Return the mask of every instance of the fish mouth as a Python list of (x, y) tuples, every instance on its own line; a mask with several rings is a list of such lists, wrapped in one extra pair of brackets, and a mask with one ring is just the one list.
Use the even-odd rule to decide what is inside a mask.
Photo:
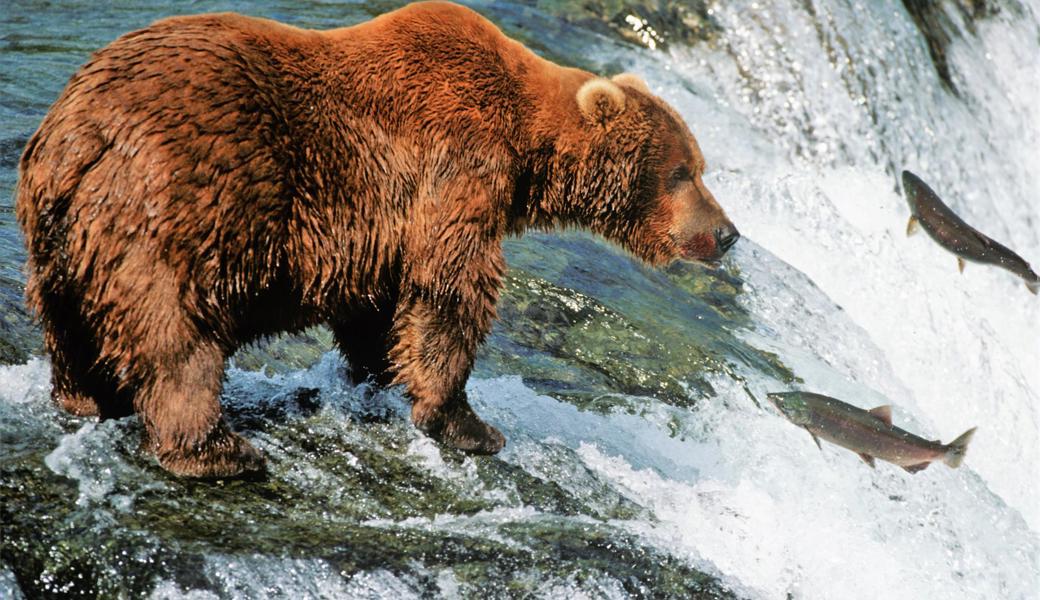
[(783, 400), (782, 393), (767, 393), (766, 396), (769, 401), (777, 408), (782, 410)]
[(915, 191), (921, 187), (924, 183), (922, 179), (915, 174), (908, 170), (903, 170), (901, 178), (904, 188)]

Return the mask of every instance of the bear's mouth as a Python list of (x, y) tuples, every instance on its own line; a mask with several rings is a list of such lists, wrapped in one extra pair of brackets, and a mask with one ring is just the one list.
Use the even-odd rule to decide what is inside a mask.
[(679, 257), (688, 261), (698, 263), (713, 268), (717, 268), (721, 265), (720, 260), (724, 252), (721, 252), (714, 235), (707, 233), (698, 233), (686, 239), (679, 244)]
[(701, 264), (708, 267), (718, 269), (721, 265), (721, 259), (740, 237), (739, 233), (733, 225), (728, 223), (709, 233), (700, 232), (686, 238), (679, 243), (679, 256), (683, 259)]

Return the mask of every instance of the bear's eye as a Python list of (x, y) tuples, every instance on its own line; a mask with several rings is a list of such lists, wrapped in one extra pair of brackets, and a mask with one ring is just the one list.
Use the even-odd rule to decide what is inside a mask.
[(691, 172), (686, 165), (679, 165), (673, 169), (670, 178), (670, 182), (673, 187), (681, 183), (692, 180)]

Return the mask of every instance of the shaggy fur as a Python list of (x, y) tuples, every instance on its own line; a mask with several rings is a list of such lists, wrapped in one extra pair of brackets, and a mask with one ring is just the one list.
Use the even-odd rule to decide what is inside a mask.
[(463, 391), (478, 346), (491, 329), (504, 266), (500, 241), (530, 228), (587, 227), (656, 265), (677, 257), (718, 259), (717, 230), (735, 231), (699, 178), (705, 165), (693, 137), (676, 113), (630, 76), (613, 82), (542, 60), (468, 8), (437, 2), (412, 5), (354, 27), (315, 32), (229, 13), (165, 19), (101, 49), (75, 74), (28, 144), (21, 161), (17, 211), (29, 250), (27, 300), (42, 322), (52, 363), (54, 401), (74, 413), (109, 418), (138, 413), (148, 434), (144, 445), (174, 474), (205, 477), (229, 476), (264, 468), (262, 455), (223, 423), (219, 401), (225, 358), (238, 347), (262, 336), (328, 322), (355, 375), (406, 387), (414, 424), (444, 443), (478, 453), (498, 452), (505, 438), (471, 411)]

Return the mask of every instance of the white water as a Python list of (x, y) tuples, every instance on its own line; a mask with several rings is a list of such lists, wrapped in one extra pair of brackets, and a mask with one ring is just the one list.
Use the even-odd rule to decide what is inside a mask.
[[(661, 519), (676, 525), (663, 542), (688, 548), (767, 597), (793, 596), (810, 598), (1035, 597), (1040, 589), (1037, 534), (1040, 528), (1040, 303), (1008, 272), (971, 265), (959, 276), (954, 258), (924, 236), (904, 237), (908, 211), (895, 186), (904, 167), (923, 175), (968, 222), (1008, 243), (1035, 265), (1040, 261), (1040, 83), (1037, 7), (1019, 19), (1004, 15), (979, 27), (979, 37), (956, 41), (949, 52), (960, 99), (943, 90), (909, 18), (898, 3), (833, 3), (818, 7), (823, 38), (844, 37), (846, 47), (829, 56), (804, 9), (735, 2), (718, 7), (716, 14), (727, 29), (719, 51), (675, 51), (663, 69), (640, 62), (654, 88), (680, 108), (700, 141), (712, 174), (707, 183), (754, 246), (746, 243), (735, 257), (752, 289), (746, 298), (762, 337), (805, 381), (804, 388), (838, 396), (863, 407), (892, 402), (897, 422), (945, 441), (978, 424), (966, 466), (956, 472), (937, 465), (913, 477), (886, 464), (871, 472), (852, 454), (825, 447), (822, 456), (803, 433), (774, 418), (712, 405), (698, 411), (697, 422), (714, 422), (717, 474), (688, 486), (630, 466), (626, 460), (593, 446), (582, 456), (623, 483)], [(692, 500), (700, 489), (712, 490), (724, 510), (710, 511)], [(801, 273), (770, 260), (773, 254)]]
[[(718, 17), (727, 29), (718, 48), (618, 56), (682, 112), (701, 142), (711, 173), (708, 183), (746, 237), (731, 257), (746, 282), (743, 300), (757, 326), (748, 341), (774, 352), (805, 381), (801, 388), (827, 393), (864, 407), (892, 403), (896, 422), (920, 434), (948, 441), (972, 425), (980, 427), (962, 469), (936, 465), (913, 476), (884, 462), (872, 471), (854, 455), (829, 445), (820, 452), (807, 435), (769, 409), (758, 408), (729, 378), (711, 382), (718, 393), (690, 412), (648, 399), (643, 414), (596, 415), (533, 392), (517, 378), (470, 381), (475, 410), (502, 428), (511, 443), (499, 458), (581, 495), (590, 471), (646, 510), (645, 516), (616, 524), (653, 545), (720, 577), (740, 595), (764, 598), (1035, 598), (1040, 582), (1040, 301), (1005, 271), (972, 265), (959, 276), (954, 259), (924, 236), (905, 238), (906, 206), (896, 189), (898, 171), (908, 167), (922, 176), (966, 219), (1035, 263), (1040, 262), (1040, 80), (1038, 76), (1037, 7), (1024, 19), (999, 18), (980, 27), (979, 37), (956, 41), (949, 52), (961, 98), (942, 90), (920, 38), (898, 3), (842, 3), (818, 8), (824, 39), (844, 38), (850, 64), (825, 52), (803, 8), (778, 8), (765, 15), (749, 1), (720, 6)], [(203, 566), (232, 598), (277, 593), (331, 597), (410, 597), (416, 588), (403, 577), (378, 570), (344, 581), (324, 561), (217, 555)], [(472, 494), (502, 498), (504, 507), (471, 515), (367, 523), (373, 526), (463, 531), (495, 537), (498, 524), (554, 517), (508, 500), (508, 491), (481, 485), (471, 462), (447, 465), (431, 443), (413, 432), (407, 448), (417, 462)], [(122, 511), (137, 492), (119, 488), (132, 466), (93, 459), (109, 441), (109, 426), (88, 426), (67, 436), (47, 460), (48, 467), (79, 482), (80, 505), (103, 503)], [(319, 386), (351, 402), (364, 395), (340, 382), (334, 356), (287, 380), (231, 370), (233, 388)], [(23, 367), (0, 367), (0, 398), (7, 403), (47, 403), (47, 364), (37, 361)], [(589, 591), (570, 580), (544, 581), (541, 595), (578, 598)], [(153, 597), (214, 597), (162, 581)], [(450, 568), (433, 574), (442, 593), (451, 597), (459, 586)], [(609, 578), (597, 582), (596, 597), (622, 597), (622, 587)], [(750, 387), (758, 398), (779, 384), (751, 378)], [(0, 572), (0, 591), (10, 578)]]
[[(733, 46), (746, 53), (745, 68), (761, 67), (776, 81), (795, 71), (806, 84), (787, 95), (794, 106), (807, 106), (829, 149), (839, 140), (844, 152), (822, 152), (807, 159), (756, 163), (754, 173), (726, 172), (726, 149), (704, 149), (722, 160), (715, 188), (748, 236), (811, 278), (868, 335), (892, 369), (891, 373), (854, 372), (850, 375), (914, 414), (946, 439), (977, 423), (981, 429), (972, 446), (972, 465), (992, 489), (1023, 514), (1034, 532), (1040, 530), (1040, 502), (1036, 502), (1040, 457), (1040, 302), (1026, 291), (1019, 279), (1003, 271), (971, 265), (959, 276), (952, 257), (924, 236), (907, 239), (903, 233), (908, 212), (902, 199), (894, 190), (894, 174), (907, 167), (923, 175), (965, 218), (1010, 244), (1035, 265), (1040, 259), (1040, 102), (1036, 11), (1019, 22), (1008, 19), (982, 23), (980, 38), (955, 42), (950, 53), (961, 100), (941, 89), (919, 39), (905, 37), (912, 27), (891, 5), (847, 11), (856, 14), (873, 12), (873, 18), (842, 16), (840, 21), (862, 90), (843, 85), (826, 55), (805, 44), (795, 44), (792, 57), (769, 56), (774, 48), (788, 48), (785, 28), (798, 29), (799, 12), (772, 14), (779, 31), (772, 39), (757, 32), (743, 36), (738, 25)], [(777, 100), (733, 105), (757, 123), (780, 122), (788, 109)], [(786, 148), (805, 148), (810, 142), (795, 128), (765, 127)], [(703, 72), (720, 73), (729, 67), (727, 58), (720, 57)], [(737, 96), (742, 89), (722, 84), (717, 93)], [(871, 111), (882, 116), (876, 126), (863, 128)], [(876, 65), (878, 77), (865, 76), (864, 65)], [(886, 174), (875, 154), (897, 170)], [(735, 23), (744, 17), (735, 12), (721, 17)], [(827, 331), (815, 343), (829, 346)], [(863, 92), (858, 105), (848, 100)], [(860, 24), (852, 36), (847, 25)]]

